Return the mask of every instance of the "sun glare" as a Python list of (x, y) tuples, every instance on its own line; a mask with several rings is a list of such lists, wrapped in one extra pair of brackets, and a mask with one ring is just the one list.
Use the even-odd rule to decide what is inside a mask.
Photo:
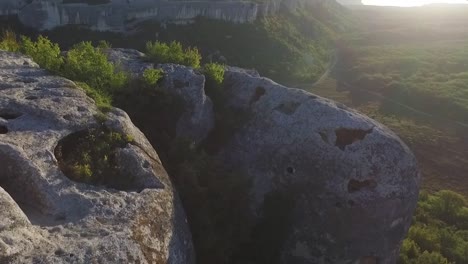
[(391, 6), (400, 6), (405, 7), (418, 6), (422, 6), (427, 4), (440, 3), (464, 4), (468, 4), (466, 0), (448, 0), (444, 1), (440, 0), (439, 1), (435, 0), (363, 0), (362, 3), (366, 5), (370, 5)]

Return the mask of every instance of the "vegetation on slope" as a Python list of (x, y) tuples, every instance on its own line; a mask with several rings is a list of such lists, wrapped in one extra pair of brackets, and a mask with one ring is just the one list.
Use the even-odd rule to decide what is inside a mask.
[[(275, 17), (267, 17), (250, 24), (236, 24), (199, 18), (196, 23), (189, 25), (167, 25), (167, 29), (159, 29), (159, 38), (168, 40), (176, 39), (187, 45), (195, 45), (201, 48), (202, 52), (208, 55), (207, 59), (241, 67), (254, 68), (264, 75), (279, 80), (292, 80), (296, 79), (307, 80), (314, 80), (324, 71), (329, 60), (331, 52), (329, 48), (332, 37), (332, 32), (320, 23), (314, 23), (313, 18), (304, 14), (287, 15), (283, 14)], [(145, 32), (159, 25), (149, 24), (142, 27)]]
[(313, 91), (342, 102), (378, 120), (391, 128), (409, 145), (419, 161), (423, 176), (423, 188), (432, 191), (450, 189), (468, 196), (468, 182), (465, 177), (468, 164), (468, 85), (466, 60), (468, 48), (466, 44), (468, 37), (466, 8), (460, 7), (426, 7), (409, 9), (391, 8), (370, 8), (354, 11), (362, 20), (358, 28), (343, 35), (338, 43), (338, 63), (334, 73), (336, 80), (312, 88)]
[(66, 54), (64, 58), (64, 64), (58, 73), (69, 79), (76, 81), (83, 82), (96, 89), (109, 94), (113, 93), (115, 90), (122, 89), (127, 84), (128, 80), (127, 74), (120, 70), (112, 63), (108, 61), (107, 57), (101, 49), (93, 46), (90, 42), (80, 42), (72, 47)]
[[(341, 79), (352, 87), (357, 87), (364, 90), (382, 95), (438, 117), (468, 123), (468, 65), (466, 61), (468, 54), (468, 45), (464, 42), (452, 41), (426, 44), (422, 46), (418, 44), (367, 46), (359, 46), (352, 44), (353, 49), (342, 53), (341, 56), (347, 56), (346, 61), (349, 65), (342, 65), (347, 67), (346, 78)], [(405, 113), (396, 113), (400, 115)]]
[[(342, 31), (351, 24), (347, 12), (337, 4), (332, 1), (325, 1), (324, 3), (308, 8), (302, 8), (294, 12), (284, 12), (280, 14), (259, 19), (253, 23), (239, 24), (234, 24), (227, 22), (202, 18), (195, 19), (195, 23), (186, 25), (149, 22), (136, 25), (131, 36), (109, 32), (95, 32), (80, 26), (69, 26), (41, 33), (64, 48), (68, 49), (82, 41), (90, 41), (96, 44), (103, 39), (108, 41), (114, 46), (124, 48), (132, 48), (144, 51), (148, 42), (156, 43), (157, 41), (169, 43), (175, 40), (185, 46), (196, 46), (203, 56), (202, 63), (215, 62), (243, 67), (256, 69), (263, 75), (282, 82), (313, 81), (323, 73), (332, 57), (333, 51), (333, 41), (338, 31)], [(19, 32), (33, 37), (39, 34), (10, 21), (7, 26), (20, 30)]]
[(172, 63), (184, 65), (196, 68), (200, 67), (201, 56), (197, 48), (193, 48), (189, 47), (184, 50), (181, 43), (173, 41), (169, 44), (157, 41), (152, 43), (151, 41), (146, 43), (146, 54), (150, 60), (151, 60), (155, 63)]
[(407, 237), (404, 241), (401, 249), (399, 263), (402, 264), (429, 264), (468, 263), (468, 204), (465, 198), (461, 195), (451, 191), (443, 190), (434, 194), (430, 194), (426, 192), (421, 193), (416, 212), (413, 218), (413, 224), (410, 229)]
[(115, 156), (118, 149), (124, 147), (133, 141), (131, 137), (112, 131), (105, 129), (89, 129), (89, 130), (76, 133), (68, 136), (61, 141), (55, 150), (55, 154), (59, 163), (61, 170), (71, 179), (75, 181), (84, 183), (105, 185), (117, 189), (127, 189), (133, 183), (133, 178), (128, 175), (122, 175), (118, 169), (119, 164), (115, 160)]
[(368, 8), (354, 12), (363, 22), (353, 30), (343, 35), (337, 43), (339, 60), (332, 77), (313, 87), (305, 87), (310, 91), (343, 103), (381, 122), (397, 133), (409, 146), (417, 157), (423, 177), (422, 192), (410, 232), (401, 249), (400, 263), (420, 264), (467, 263), (467, 203), (462, 201), (468, 194), (468, 182), (466, 178), (466, 169), (468, 165), (468, 130), (460, 122), (466, 122), (468, 114), (468, 86), (466, 60), (468, 47), (465, 42), (468, 38), (466, 8), (455, 7), (445, 9), (441, 7), (408, 9), (398, 8)]
[(43, 68), (81, 84), (87, 95), (95, 99), (97, 106), (103, 111), (109, 110), (112, 100), (112, 94), (121, 89), (128, 83), (128, 75), (109, 62), (101, 47), (95, 47), (89, 42), (82, 42), (75, 45), (64, 55), (57, 44), (52, 42), (46, 37), (40, 36), (34, 41), (22, 35), (18, 41), (16, 34), (10, 31), (3, 32), (3, 37), (0, 43), (0, 48), (6, 50), (16, 52), (18, 51), (30, 57)]

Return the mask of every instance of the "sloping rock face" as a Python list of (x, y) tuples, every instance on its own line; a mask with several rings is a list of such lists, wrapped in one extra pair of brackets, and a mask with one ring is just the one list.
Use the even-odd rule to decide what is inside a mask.
[(251, 191), (251, 209), (256, 218), (257, 235), (257, 244), (268, 254), (277, 254), (276, 260), (284, 263), (396, 263), (400, 244), (410, 225), (412, 214), (417, 202), (420, 176), (414, 156), (404, 143), (387, 128), (376, 122), (343, 106), (301, 90), (287, 88), (255, 74), (238, 68), (229, 68), (226, 73), (224, 87), (229, 107), (248, 113), (250, 118), (245, 122), (218, 154), (230, 166), (252, 180)]
[[(126, 113), (116, 108), (107, 114), (107, 119), (98, 122), (95, 117), (98, 111), (93, 101), (71, 81), (59, 77), (51, 76), (25, 56), (0, 51), (0, 259), (1, 263), (194, 263), (194, 252), (184, 213), (165, 170), (162, 166), (158, 156), (145, 137), (132, 123)], [(116, 171), (133, 179), (129, 185), (118, 190), (103, 186), (80, 183), (71, 180), (61, 171), (56, 153), (57, 147), (91, 128), (108, 129), (133, 138), (132, 143), (119, 148), (114, 158), (117, 163)]]
[[(198, 143), (205, 139), (214, 125), (214, 121), (213, 104), (210, 98), (206, 96), (204, 88), (205, 82), (205, 77), (190, 67), (174, 64), (161, 64), (157, 66), (164, 71), (164, 77), (161, 84), (153, 89), (160, 89), (182, 102), (182, 112), (176, 123), (176, 137), (189, 139), (194, 142)], [(140, 78), (145, 70), (154, 68), (153, 63), (145, 62), (145, 55), (137, 50), (127, 49), (108, 49), (106, 53), (111, 61), (122, 67), (125, 71), (129, 72), (136, 78)]]
[(20, 20), (24, 25), (41, 30), (48, 30), (67, 25), (85, 25), (95, 30), (104, 31), (125, 31), (134, 24), (146, 20), (189, 22), (199, 16), (214, 19), (228, 21), (234, 23), (246, 23), (253, 22), (259, 14), (259, 10), (264, 11), (270, 10), (261, 5), (253, 2), (241, 1), (175, 1), (141, 0), (129, 1), (125, 0), (93, 1), (101, 3), (90, 5), (88, 0), (68, 2), (59, 0), (52, 0), (32, 1), (28, 3), (24, 1), (2, 0), (0, 4), (0, 15), (10, 15), (17, 14)]
[(226, 21), (234, 23), (253, 23), (257, 18), (278, 13), (281, 7), (292, 10), (306, 6), (324, 2), (324, 0), (271, 0), (260, 3), (253, 1), (173, 1), (151, 0), (84, 0), (80, 1), (46, 0), (35, 1), (21, 0), (0, 0), (0, 16), (18, 15), (19, 19), (24, 25), (40, 30), (49, 30), (60, 26), (73, 25), (85, 25), (94, 30), (105, 31), (126, 31), (136, 23), (147, 20), (154, 20), (164, 22), (191, 23), (196, 17), (202, 17)]
[[(346, 107), (301, 90), (288, 88), (261, 77), (255, 72), (232, 67), (227, 67), (223, 89), (227, 101), (223, 105), (245, 117), (232, 133), (222, 134), (223, 140), (211, 140), (220, 130), (217, 123), (206, 137), (208, 144), (222, 143), (210, 148), (216, 158), (222, 160), (227, 172), (236, 172), (223, 174), (244, 177), (250, 182), (249, 194), (248, 205), (250, 217), (231, 220), (237, 223), (241, 221), (250, 240), (237, 250), (247, 253), (249, 261), (255, 259), (260, 263), (311, 263), (395, 263), (401, 242), (409, 227), (418, 196), (420, 176), (414, 156), (404, 143), (386, 127)], [(162, 87), (181, 90), (190, 98), (190, 89), (196, 90), (197, 95), (203, 92), (204, 82), (198, 82), (189, 68), (173, 65), (163, 65), (166, 75)], [(122, 64), (128, 69), (143, 69), (141, 58), (127, 56), (128, 60)], [(200, 118), (199, 127), (213, 123), (213, 114)], [(226, 204), (225, 208), (240, 205)], [(224, 115), (225, 109), (215, 115)], [(214, 122), (223, 121), (222, 116)]]

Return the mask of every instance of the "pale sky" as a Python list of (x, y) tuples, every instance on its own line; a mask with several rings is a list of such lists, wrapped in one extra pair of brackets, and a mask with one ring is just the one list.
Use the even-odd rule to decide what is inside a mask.
[(442, 3), (467, 4), (468, 2), (467, 0), (362, 0), (363, 4), (368, 5), (375, 5), (396, 6), (421, 6), (427, 4), (438, 3)]

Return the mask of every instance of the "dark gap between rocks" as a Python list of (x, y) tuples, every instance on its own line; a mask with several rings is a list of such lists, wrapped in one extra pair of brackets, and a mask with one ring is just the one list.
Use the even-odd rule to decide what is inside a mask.
[(8, 128), (6, 126), (2, 125), (0, 125), (0, 134), (7, 134), (8, 132)]

